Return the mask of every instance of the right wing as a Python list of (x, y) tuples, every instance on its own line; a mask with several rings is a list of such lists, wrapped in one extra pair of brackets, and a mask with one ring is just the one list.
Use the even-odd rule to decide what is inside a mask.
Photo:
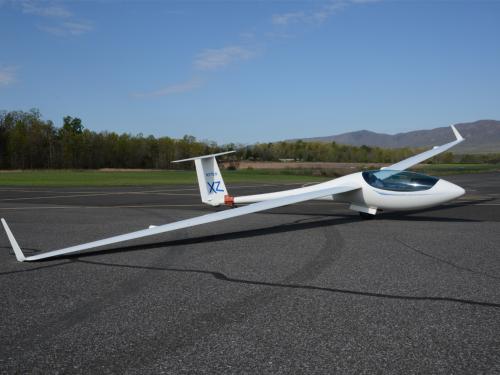
[(300, 193), (284, 197), (256, 203), (245, 206), (204, 215), (147, 229), (137, 231), (104, 239), (47, 252), (40, 254), (25, 257), (21, 249), (6, 222), (3, 218), (1, 220), (15, 254), (18, 261), (34, 261), (68, 254), (112, 244), (131, 240), (199, 225), (228, 219), (248, 214), (310, 200), (330, 195), (340, 194), (360, 188), (360, 186), (338, 186), (305, 193)]
[(385, 169), (399, 171), (407, 169), (423, 161), (439, 154), (462, 142), (464, 139), (461, 135), (457, 130), (454, 125), (450, 125), (456, 137), (456, 140), (446, 144), (439, 146), (437, 146), (432, 149), (416, 155), (399, 162), (390, 166), (381, 168), (381, 169)]

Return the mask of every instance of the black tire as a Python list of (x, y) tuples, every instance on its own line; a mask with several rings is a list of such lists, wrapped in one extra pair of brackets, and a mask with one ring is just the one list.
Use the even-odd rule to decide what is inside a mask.
[(374, 215), (367, 213), (363, 212), (359, 212), (360, 218), (364, 220), (371, 220), (375, 218), (375, 215)]

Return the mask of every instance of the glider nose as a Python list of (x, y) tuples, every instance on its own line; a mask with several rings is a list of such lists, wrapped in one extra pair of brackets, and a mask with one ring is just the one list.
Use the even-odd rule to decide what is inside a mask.
[(445, 180), (440, 180), (441, 184), (441, 189), (446, 192), (446, 193), (449, 197), (450, 200), (460, 197), (465, 194), (465, 190), (461, 187)]

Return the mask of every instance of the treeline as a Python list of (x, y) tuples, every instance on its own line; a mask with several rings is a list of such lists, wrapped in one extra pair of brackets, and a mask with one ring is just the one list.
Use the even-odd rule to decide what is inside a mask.
[(217, 145), (197, 142), (194, 137), (186, 136), (181, 139), (174, 139), (167, 137), (156, 138), (152, 136), (145, 137), (141, 134), (134, 136), (130, 134), (118, 134), (114, 132), (95, 132), (84, 128), (81, 120), (67, 116), (63, 118), (63, 123), (61, 127), (56, 127), (52, 121), (44, 121), (38, 109), (27, 112), (22, 111), (0, 112), (0, 169), (60, 169), (139, 168), (172, 168), (171, 161), (196, 155), (200, 155), (217, 152), (221, 150)]
[[(357, 162), (396, 162), (413, 154), (419, 150), (406, 148), (400, 149), (387, 149), (365, 146), (357, 147), (330, 143), (308, 142), (303, 141), (266, 143), (247, 146), (230, 144), (220, 146), (213, 142), (201, 142), (190, 136), (185, 136), (181, 139), (126, 134), (118, 134), (114, 132), (96, 132), (85, 128), (80, 119), (67, 116), (63, 118), (62, 126), (58, 127), (50, 120), (43, 120), (39, 111), (35, 109), (28, 112), (20, 111), (0, 111), (0, 169), (60, 169), (140, 168), (166, 169), (184, 167), (170, 162), (173, 160), (234, 149), (238, 152), (232, 157), (237, 160), (274, 161), (281, 159), (291, 159), (304, 161)], [(451, 153), (446, 153), (439, 156), (434, 162), (500, 162), (500, 155), (471, 155), (455, 156)]]
[(297, 161), (312, 162), (392, 162), (401, 160), (414, 154), (415, 150), (406, 148), (398, 149), (385, 149), (377, 147), (362, 146), (358, 147), (338, 144), (334, 142), (329, 143), (319, 142), (306, 142), (300, 140), (293, 142), (281, 142), (260, 144), (256, 144), (239, 150), (239, 154), (242, 160), (254, 160), (273, 161), (281, 159), (293, 159)]
[[(333, 142), (329, 143), (319, 142), (304, 142), (300, 140), (293, 142), (281, 142), (251, 145), (244, 148), (239, 148), (237, 155), (239, 156), (240, 160), (255, 160), (272, 161), (291, 158), (298, 161), (315, 162), (320, 161), (335, 162), (384, 163), (395, 163), (427, 149), (425, 148), (388, 148), (372, 147), (364, 145), (359, 147), (339, 144)], [(454, 154), (451, 152), (446, 152), (426, 161), (426, 163), (488, 163), (495, 164), (500, 163), (500, 153), (478, 154)]]

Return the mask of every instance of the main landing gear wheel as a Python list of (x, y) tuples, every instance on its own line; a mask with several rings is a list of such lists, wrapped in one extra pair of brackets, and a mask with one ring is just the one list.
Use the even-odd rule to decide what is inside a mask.
[(367, 213), (363, 212), (359, 212), (360, 218), (364, 220), (371, 220), (375, 218), (375, 215), (374, 215)]

